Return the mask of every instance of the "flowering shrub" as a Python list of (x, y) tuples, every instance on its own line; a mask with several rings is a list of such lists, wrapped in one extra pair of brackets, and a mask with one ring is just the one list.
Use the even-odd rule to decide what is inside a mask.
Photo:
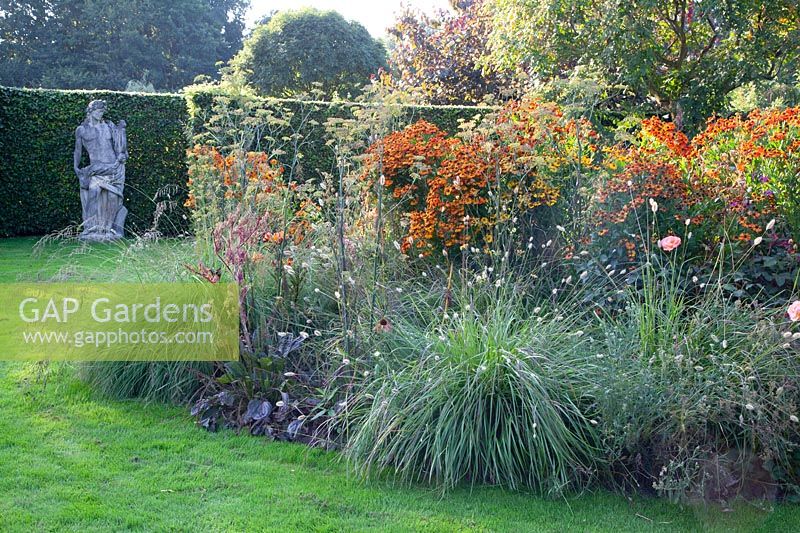
[(374, 143), (369, 149), (362, 177), (371, 180), (382, 170), (380, 179), (394, 201), (400, 205), (408, 230), (402, 242), (403, 251), (428, 255), (437, 248), (447, 249), (472, 243), (487, 244), (492, 242), (496, 225), (506, 223), (518, 216), (534, 217), (538, 208), (553, 207), (562, 196), (562, 187), (575, 164), (592, 165), (597, 148), (589, 140), (597, 136), (588, 123), (566, 119), (557, 106), (526, 100), (510, 103), (475, 129), (469, 129), (460, 137), (452, 137), (428, 122), (419, 121)]
[(785, 231), (796, 235), (800, 230), (800, 196), (796, 189), (800, 165), (800, 108), (754, 112), (747, 117), (719, 118), (711, 120), (704, 132), (690, 140), (672, 124), (656, 118), (645, 120), (635, 142), (629, 145), (619, 144), (608, 149), (605, 161), (605, 183), (599, 187), (594, 199), (596, 221), (598, 225), (597, 237), (626, 254), (629, 260), (636, 256), (635, 229), (645, 219), (640, 209), (649, 198), (655, 200), (663, 209), (655, 216), (662, 234), (684, 234), (691, 230), (694, 240), (689, 244), (694, 252), (712, 252), (722, 241), (733, 241), (748, 246), (763, 233), (770, 220), (780, 215), (786, 227), (771, 227), (771, 242), (779, 246), (789, 246)]

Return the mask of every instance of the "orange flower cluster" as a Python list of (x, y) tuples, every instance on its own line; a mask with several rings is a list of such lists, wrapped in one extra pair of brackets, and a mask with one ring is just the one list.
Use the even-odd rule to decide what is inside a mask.
[[(262, 152), (233, 152), (224, 156), (215, 146), (197, 145), (187, 152), (189, 178), (187, 184), (189, 191), (188, 197), (184, 205), (194, 210), (195, 218), (207, 216), (215, 220), (243, 202), (254, 206), (259, 215), (269, 214), (268, 220), (282, 221), (286, 202), (286, 194), (297, 192), (298, 188), (295, 183), (287, 183), (283, 176), (284, 168), (277, 160)], [(312, 227), (312, 221), (318, 214), (318, 206), (311, 199), (294, 199), (290, 203), (297, 208), (286, 227), (265, 232), (260, 241), (265, 244), (281, 245), (285, 242), (300, 243)], [(207, 211), (208, 215), (200, 212)]]
[(755, 111), (746, 117), (716, 118), (711, 120), (704, 131), (691, 140), (669, 123), (654, 117), (644, 121), (637, 142), (632, 145), (619, 144), (608, 149), (605, 161), (606, 183), (595, 193), (594, 202), (600, 237), (612, 235), (618, 245), (624, 242), (629, 259), (636, 255), (629, 244), (630, 229), (637, 227), (632, 217), (652, 197), (661, 207), (658, 217), (662, 232), (679, 232), (678, 226), (688, 218), (693, 225), (695, 235), (706, 237), (705, 245), (714, 245), (725, 231), (742, 242), (749, 242), (762, 233), (767, 222), (780, 213), (795, 234), (800, 233), (800, 175), (800, 108), (782, 110)]
[(219, 191), (225, 199), (240, 198), (246, 186), (256, 185), (258, 195), (268, 194), (277, 189), (285, 186), (280, 178), (284, 172), (283, 166), (275, 159), (262, 152), (251, 152), (243, 153), (233, 152), (226, 156), (213, 146), (203, 145), (196, 145), (187, 152), (189, 178), (187, 182), (189, 193), (184, 205), (191, 208), (197, 207), (197, 194), (209, 194), (207, 189), (202, 193), (197, 190), (201, 181), (204, 190), (208, 185)]
[(430, 253), (436, 239), (446, 248), (462, 245), (470, 242), (470, 216), (475, 217), (480, 211), (473, 208), (487, 204), (487, 178), (488, 166), (487, 162), (475, 156), (474, 147), (457, 142), (452, 145), (450, 153), (440, 163), (435, 173), (430, 174), (426, 184), (427, 192), (424, 209), (409, 212), (409, 231), (403, 243), (403, 250), (407, 251), (414, 245), (422, 254)]
[[(559, 199), (562, 174), (570, 172), (570, 165), (577, 161), (588, 168), (592, 166), (597, 146), (591, 142), (597, 135), (586, 122), (567, 121), (555, 105), (544, 105), (532, 100), (508, 103), (497, 115), (489, 130), (478, 129), (464, 139), (451, 137), (431, 123), (421, 120), (374, 143), (368, 150), (362, 178), (372, 181), (382, 168), (385, 186), (394, 201), (401, 203), (409, 227), (402, 243), (402, 250), (428, 255), (438, 246), (448, 249), (477, 241), (491, 242), (493, 226), (542, 206), (553, 206)], [(490, 202), (491, 194), (499, 201)], [(579, 131), (583, 138), (578, 142)]]

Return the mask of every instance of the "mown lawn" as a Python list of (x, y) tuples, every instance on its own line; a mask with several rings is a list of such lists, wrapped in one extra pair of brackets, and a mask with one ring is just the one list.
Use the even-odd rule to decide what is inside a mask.
[[(556, 500), (489, 488), (461, 489), (443, 496), (425, 487), (405, 488), (383, 483), (364, 483), (350, 473), (335, 454), (225, 431), (211, 435), (194, 426), (184, 407), (147, 404), (136, 401), (114, 401), (100, 397), (77, 381), (73, 368), (65, 364), (38, 365), (0, 362), (0, 531), (86, 531), (153, 530), (207, 531), (231, 530), (306, 531), (614, 531), (733, 530), (790, 531), (800, 530), (800, 506), (781, 505), (765, 510), (744, 503), (731, 512), (705, 507), (680, 507), (661, 500), (627, 498), (603, 492)], [(59, 270), (58, 259), (51, 256), (44, 265), (32, 263), (23, 250), (34, 242), (22, 239), (0, 241), (0, 281), (11, 282), (43, 268)]]
[(114, 265), (124, 247), (117, 244), (102, 244), (84, 245), (73, 240), (38, 244), (40, 238), (34, 237), (0, 239), (0, 282), (48, 281), (61, 272), (62, 278), (67, 279), (71, 271), (83, 268), (102, 269)]

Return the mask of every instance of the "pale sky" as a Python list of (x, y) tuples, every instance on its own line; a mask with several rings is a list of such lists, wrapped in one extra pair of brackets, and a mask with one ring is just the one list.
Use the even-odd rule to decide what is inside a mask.
[(302, 7), (312, 7), (322, 10), (331, 10), (338, 11), (345, 19), (357, 21), (364, 25), (373, 37), (378, 38), (385, 36), (385, 28), (392, 25), (396, 13), (401, 10), (401, 5), (409, 5), (430, 14), (434, 13), (439, 9), (450, 10), (448, 0), (348, 0), (252, 0), (250, 8), (246, 18), (248, 28), (252, 26), (256, 20), (274, 10), (298, 9)]

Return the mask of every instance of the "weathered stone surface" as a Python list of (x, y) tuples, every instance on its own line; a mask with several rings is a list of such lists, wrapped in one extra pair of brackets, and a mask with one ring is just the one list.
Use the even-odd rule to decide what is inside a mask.
[[(127, 210), (123, 204), (123, 195), (125, 180), (125, 163), (128, 157), (127, 147), (126, 124), (123, 119), (116, 124), (102, 118), (107, 106), (103, 100), (94, 100), (87, 105), (86, 118), (75, 131), (74, 170), (79, 179), (82, 210), (82, 231), (79, 238), (91, 241), (105, 241), (118, 239), (124, 236), (124, 226)], [(82, 168), (78, 168), (84, 148), (88, 152), (90, 164)]]

